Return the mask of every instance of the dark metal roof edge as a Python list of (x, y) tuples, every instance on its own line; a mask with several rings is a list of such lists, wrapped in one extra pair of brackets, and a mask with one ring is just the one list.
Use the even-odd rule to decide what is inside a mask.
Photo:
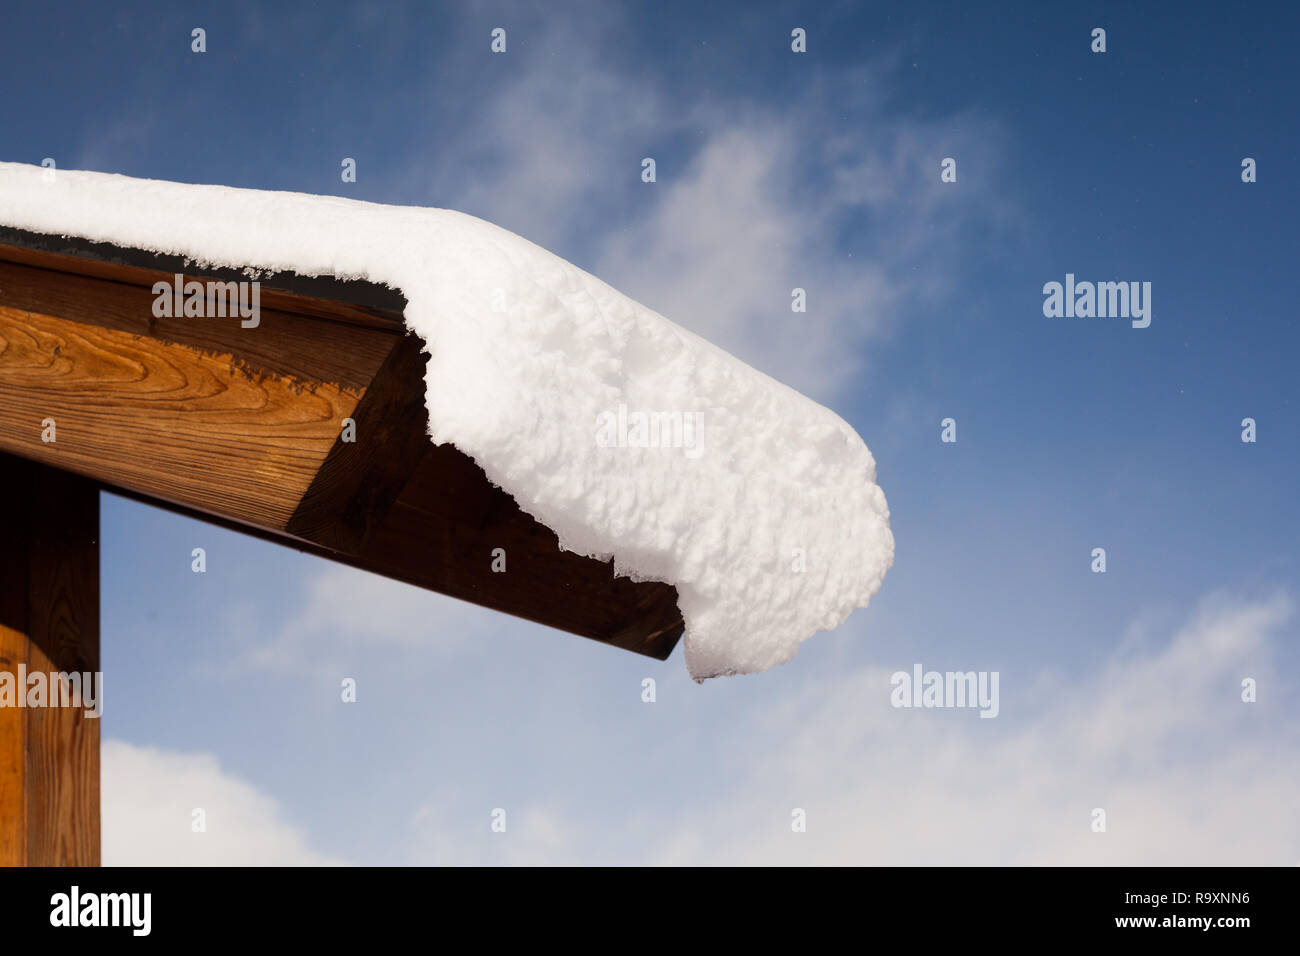
[[(0, 244), (42, 252), (66, 255), (105, 263), (159, 271), (167, 273), (209, 277), (223, 281), (236, 281), (248, 278), (243, 268), (199, 267), (193, 259), (74, 237), (40, 233), (0, 225)], [(401, 323), (407, 301), (400, 291), (364, 280), (347, 280), (329, 276), (306, 276), (291, 272), (269, 272), (257, 269), (262, 287), (301, 296), (349, 304), (381, 313)]]

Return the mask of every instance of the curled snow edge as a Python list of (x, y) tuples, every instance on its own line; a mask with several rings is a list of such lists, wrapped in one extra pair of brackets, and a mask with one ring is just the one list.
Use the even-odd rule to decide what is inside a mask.
[(556, 532), (564, 548), (613, 562), (619, 574), (675, 584), (685, 622), (685, 661), (694, 679), (761, 671), (792, 659), (804, 638), (839, 625), (878, 590), (894, 556), (888, 509), (866, 444), (842, 418), (532, 243), (490, 223), (450, 210), (382, 205), (334, 197), (152, 181), (98, 173), (50, 170), (0, 162), (0, 225), (188, 257), (201, 264), (366, 280), (400, 290), (408, 301), (405, 324), (428, 344), (427, 401), (431, 441), (452, 444), (470, 456), (530, 514)]

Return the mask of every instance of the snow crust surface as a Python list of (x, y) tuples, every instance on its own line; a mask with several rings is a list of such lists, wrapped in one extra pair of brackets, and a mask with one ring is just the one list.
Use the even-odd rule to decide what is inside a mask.
[[(451, 443), (472, 457), (521, 507), (556, 532), (564, 548), (614, 562), (620, 574), (674, 584), (685, 619), (685, 663), (695, 679), (763, 671), (793, 658), (800, 642), (820, 630), (834, 629), (878, 590), (894, 556), (888, 509), (867, 444), (839, 416), (618, 292), (581, 269), (504, 229), (452, 210), (381, 205), (334, 197), (140, 180), (117, 175), (59, 170), (51, 183), (41, 167), (0, 162), (0, 224), (187, 257), (203, 264), (367, 280), (400, 290), (408, 300), (405, 323), (428, 344), (427, 401), (431, 440)], [(648, 428), (652, 413), (678, 414), (657, 432)]]

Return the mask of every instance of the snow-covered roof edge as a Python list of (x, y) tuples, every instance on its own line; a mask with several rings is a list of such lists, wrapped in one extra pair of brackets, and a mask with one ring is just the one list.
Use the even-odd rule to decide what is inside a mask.
[(875, 477), (875, 460), (857, 433), (837, 415), (516, 234), (450, 210), (386, 206), (335, 197), (173, 183), (71, 171), (0, 162), (0, 224), (35, 232), (71, 236), (184, 257), (206, 265), (362, 279), (401, 290), (408, 302), (405, 324), (426, 341), (430, 355), (425, 386), (431, 437), (467, 452), (526, 511), (556, 532), (565, 548), (615, 562), (619, 574), (671, 583), (678, 589), (688, 668), (695, 679), (763, 670), (792, 658), (801, 640), (837, 626), (878, 590), (894, 556), (888, 509)]

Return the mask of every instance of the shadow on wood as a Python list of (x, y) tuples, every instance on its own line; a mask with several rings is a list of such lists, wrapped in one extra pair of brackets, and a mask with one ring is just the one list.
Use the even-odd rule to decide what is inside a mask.
[[(526, 514), (472, 460), (451, 446), (432, 447), (426, 436), (422, 343), (401, 326), (401, 295), (369, 284), (285, 275), (262, 277), (260, 324), (244, 329), (238, 317), (156, 317), (152, 284), (173, 281), (173, 269), (188, 278), (244, 278), (236, 271), (198, 272), (173, 257), (0, 229), (0, 450), (95, 480), (105, 487), (335, 560), (659, 659), (667, 658), (683, 631), (674, 587), (616, 577), (611, 564), (559, 550), (555, 535)], [(507, 573), (491, 572), (493, 551), (506, 550)], [(45, 421), (57, 427), (57, 441), (41, 440)], [(355, 423), (355, 443), (342, 439), (347, 420)]]

